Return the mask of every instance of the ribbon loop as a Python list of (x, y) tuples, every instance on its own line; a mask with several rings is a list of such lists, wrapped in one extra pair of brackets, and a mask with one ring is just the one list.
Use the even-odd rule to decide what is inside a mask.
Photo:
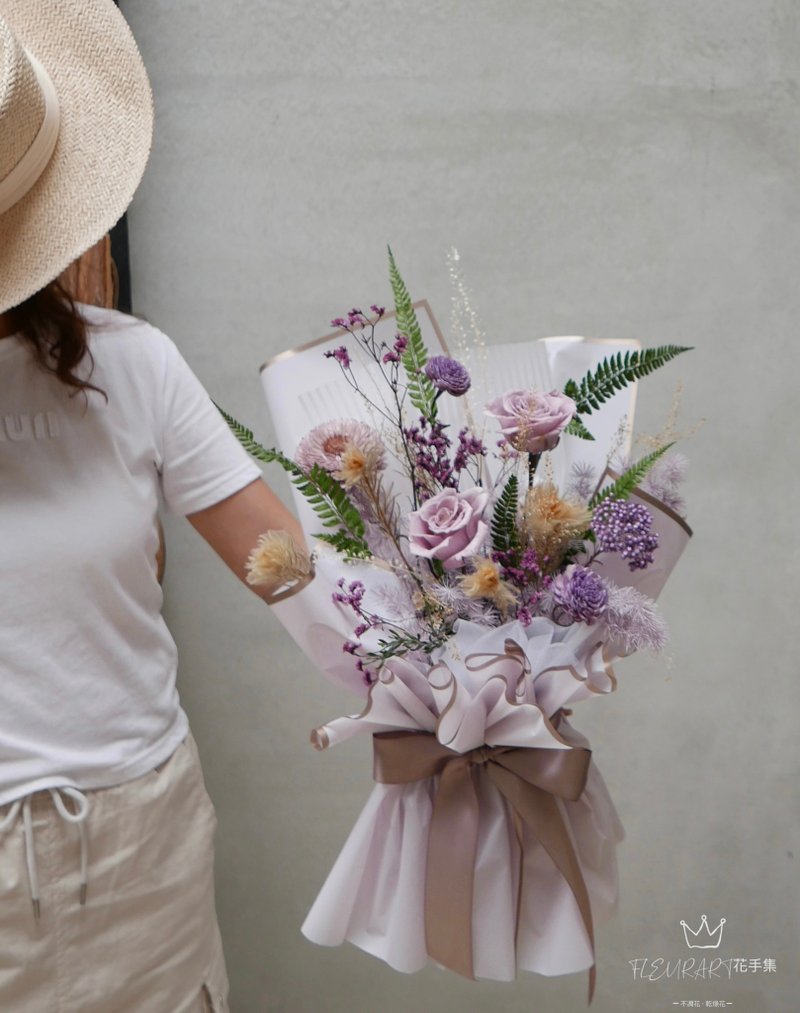
[[(426, 949), (431, 958), (466, 978), (474, 979), (472, 918), (474, 877), (478, 835), (479, 805), (475, 779), (483, 769), (511, 808), (515, 823), (521, 822), (546, 851), (572, 890), (594, 954), (594, 937), (589, 892), (556, 798), (578, 800), (585, 787), (591, 756), (587, 741), (578, 735), (577, 744), (568, 750), (484, 745), (461, 755), (441, 744), (431, 732), (384, 732), (373, 735), (375, 781), (402, 785), (438, 775), (428, 839), (425, 893)], [(589, 1003), (594, 994), (595, 964), (589, 973)], [(520, 828), (520, 865), (524, 856)]]

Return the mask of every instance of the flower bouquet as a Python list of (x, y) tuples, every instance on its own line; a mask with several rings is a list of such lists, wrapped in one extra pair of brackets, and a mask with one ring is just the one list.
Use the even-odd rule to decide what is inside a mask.
[[(513, 389), (486, 399), (479, 427), (468, 399), (474, 383), (470, 370), (448, 355), (429, 355), (411, 299), (390, 251), (389, 264), (396, 316), (389, 335), (385, 309), (373, 304), (369, 316), (357, 308), (332, 322), (344, 340), (320, 353), (341, 376), (359, 407), (357, 417), (328, 420), (299, 435), (292, 456), (257, 445), (251, 432), (229, 418), (234, 431), (257, 458), (281, 464), (317, 519), (316, 580), (277, 611), (314, 664), (340, 683), (367, 695), (361, 714), (334, 719), (313, 731), (313, 745), (322, 750), (360, 733), (373, 736), (375, 788), (302, 927), (308, 939), (330, 946), (349, 940), (404, 972), (420, 970), (430, 959), (466, 977), (511, 980), (520, 968), (552, 976), (590, 968), (590, 998), (594, 979), (594, 922), (613, 911), (616, 899), (615, 849), (623, 830), (585, 739), (570, 725), (571, 708), (581, 700), (615, 689), (612, 661), (638, 650), (663, 648), (668, 633), (654, 601), (689, 535), (677, 489), (684, 463), (665, 440), (637, 460), (610, 460), (604, 473), (574, 462), (562, 489), (556, 485), (554, 461), (565, 442), (593, 441), (593, 424), (614, 397), (686, 349), (671, 345), (610, 355), (583, 376), (551, 390)], [(250, 558), (253, 581), (288, 577), (269, 537)]]

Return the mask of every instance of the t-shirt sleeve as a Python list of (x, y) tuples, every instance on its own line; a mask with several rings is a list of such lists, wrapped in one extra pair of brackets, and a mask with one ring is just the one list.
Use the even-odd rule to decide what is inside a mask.
[(163, 495), (168, 508), (176, 514), (185, 515), (207, 508), (230, 496), (261, 476), (261, 470), (235, 438), (206, 391), (170, 339), (161, 334), (165, 345), (164, 371), (161, 404), (159, 470)]

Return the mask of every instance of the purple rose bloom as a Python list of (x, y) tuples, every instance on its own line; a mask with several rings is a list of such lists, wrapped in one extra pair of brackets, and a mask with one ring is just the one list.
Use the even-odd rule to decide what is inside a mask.
[(608, 605), (608, 588), (599, 574), (580, 565), (571, 564), (561, 573), (554, 577), (550, 589), (555, 605), (565, 611), (572, 620), (590, 625), (604, 613)]
[(446, 356), (434, 356), (426, 362), (425, 373), (439, 391), (444, 391), (456, 397), (464, 395), (471, 386), (471, 378), (466, 368), (460, 363)]
[(486, 538), (489, 526), (481, 518), (489, 500), (489, 492), (477, 487), (463, 492), (446, 489), (426, 501), (420, 508), (409, 515), (409, 542), (411, 550), (415, 555), (442, 560), (445, 570), (452, 570), (464, 565), (468, 558), (477, 554)]
[(555, 448), (562, 431), (576, 414), (576, 404), (570, 397), (557, 391), (546, 393), (536, 391), (512, 390), (487, 402), (484, 413), (498, 419), (503, 436), (518, 450), (533, 454), (538, 454)]

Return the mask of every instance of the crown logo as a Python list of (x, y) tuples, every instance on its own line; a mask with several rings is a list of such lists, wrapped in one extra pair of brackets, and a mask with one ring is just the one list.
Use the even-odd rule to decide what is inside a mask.
[(694, 930), (682, 919), (680, 923), (683, 929), (686, 943), (689, 948), (718, 948), (721, 942), (722, 932), (726, 919), (722, 917), (717, 927), (711, 931), (708, 924), (707, 916), (703, 913), (698, 929)]

